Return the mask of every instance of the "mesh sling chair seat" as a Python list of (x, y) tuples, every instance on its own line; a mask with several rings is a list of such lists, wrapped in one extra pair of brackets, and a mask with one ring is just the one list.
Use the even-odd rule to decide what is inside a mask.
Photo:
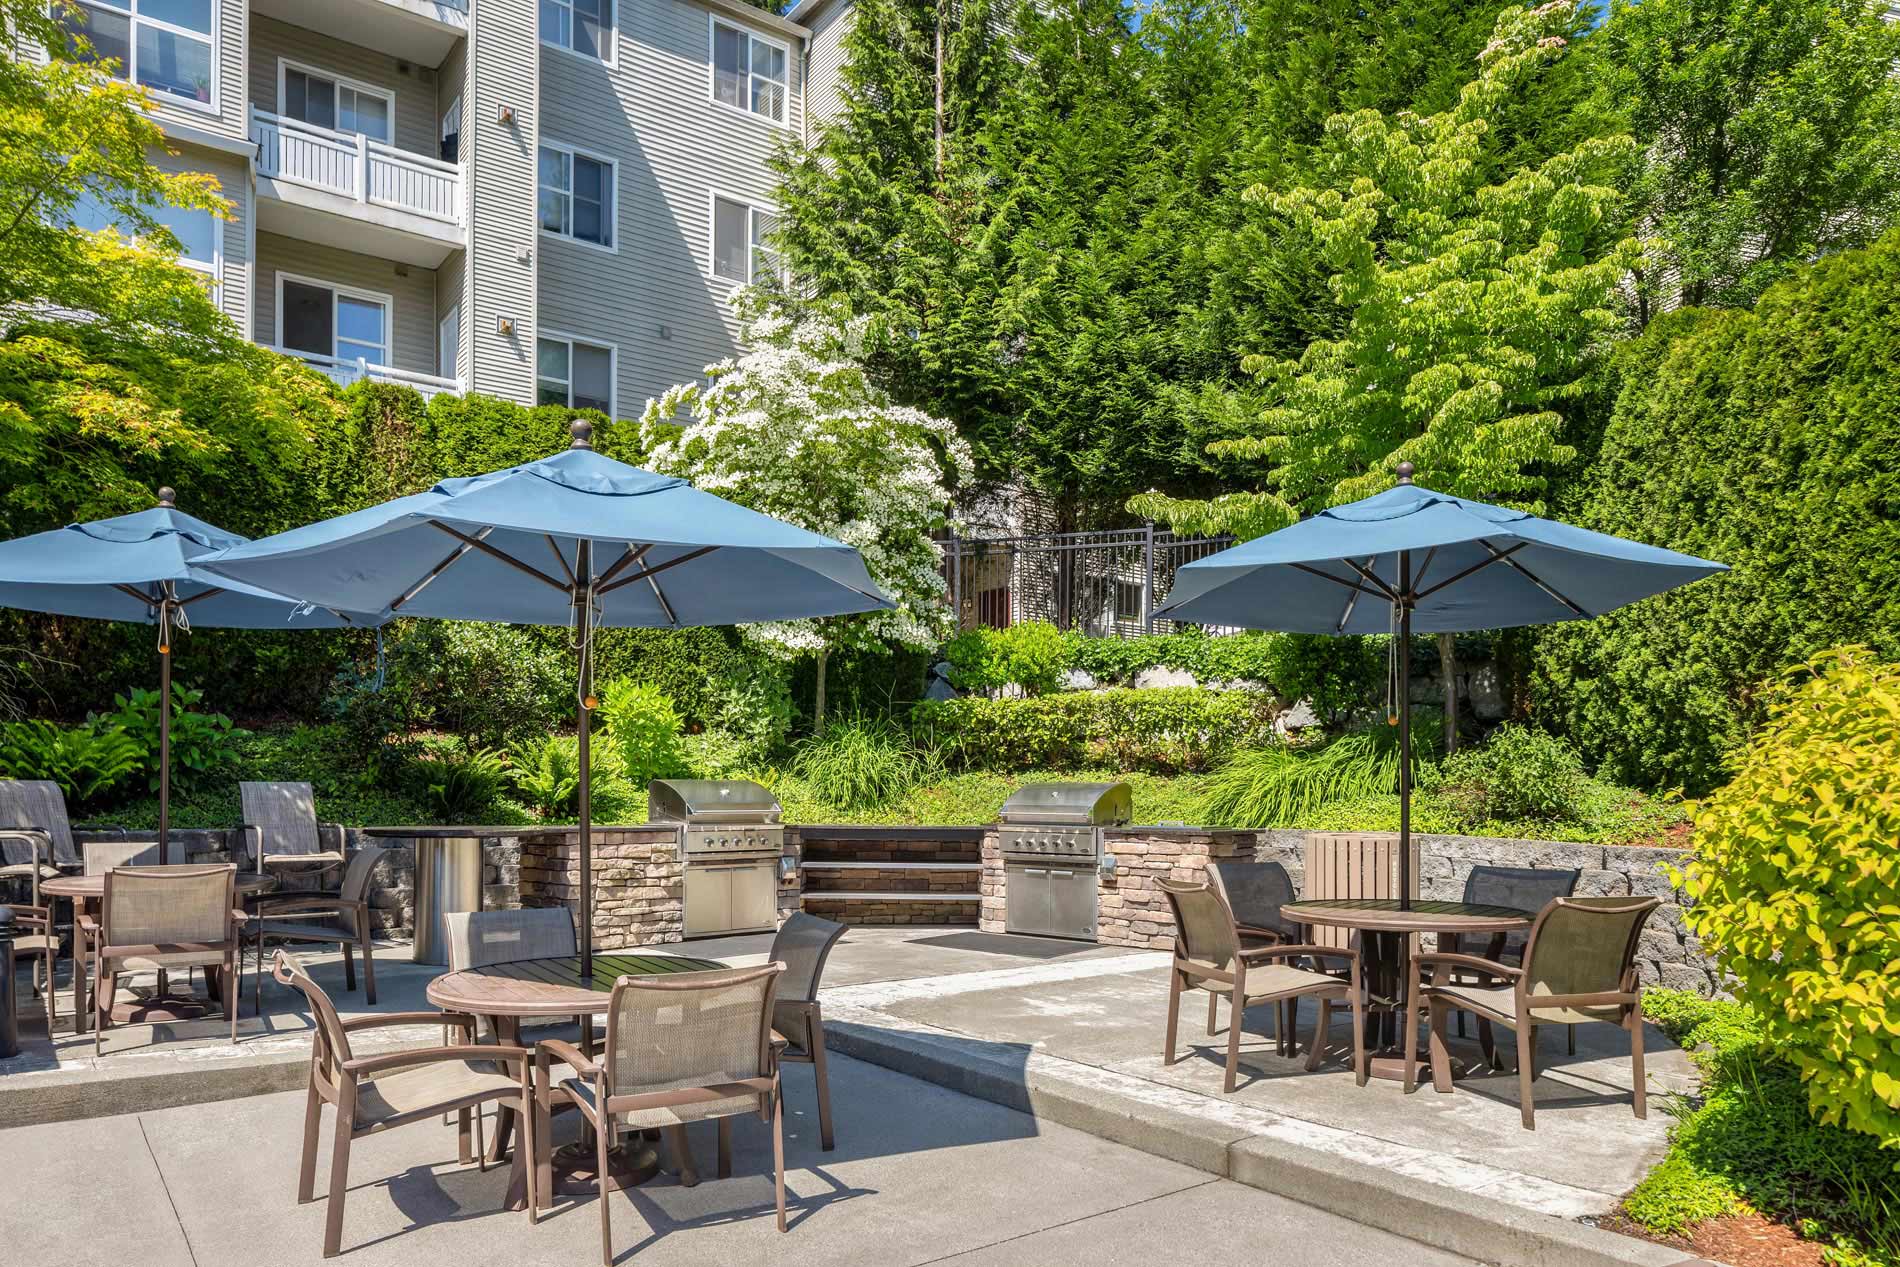
[[(1207, 867), (1210, 886), (1219, 893), (1232, 913), (1243, 948), (1299, 941), (1299, 928), (1281, 918), (1280, 907), (1298, 896), (1286, 868), (1278, 862), (1228, 860), (1210, 862)], [(1298, 999), (1292, 997), (1275, 1008), (1276, 1038), (1279, 1055), (1291, 1054), (1297, 1029)], [(1219, 994), (1209, 992), (1207, 1033), (1211, 1037), (1217, 1033)]]
[[(550, 1114), (557, 1101), (573, 1105), (584, 1116), (595, 1134), (603, 1264), (612, 1265), (609, 1153), (620, 1130), (660, 1129), (679, 1157), (682, 1184), (698, 1183), (685, 1130), (687, 1123), (717, 1119), (718, 1177), (731, 1176), (730, 1118), (755, 1112), (772, 1123), (777, 1229), (786, 1230), (781, 1084), (771, 1044), (775, 986), (786, 965), (775, 962), (752, 968), (685, 973), (649, 978), (619, 977), (610, 999), (605, 1052), (597, 1062), (559, 1039), (543, 1041), (536, 1048), (539, 1118), (533, 1136), (537, 1149), (535, 1189), (551, 1194)], [(572, 1072), (555, 1079), (553, 1061), (565, 1063)]]
[(776, 1055), (779, 1060), (813, 1065), (819, 1115), (821, 1150), (830, 1152), (835, 1146), (828, 1081), (827, 1056), (821, 1009), (816, 993), (829, 952), (846, 931), (845, 925), (800, 912), (790, 915), (776, 934), (767, 959), (785, 964), (785, 970), (776, 987), (773, 1016)]
[[(1473, 867), (1466, 879), (1462, 901), (1473, 904), (1506, 907), (1536, 913), (1555, 897), (1571, 897), (1580, 878), (1581, 869), (1549, 869), (1480, 865)], [(1521, 965), (1527, 931), (1491, 933), (1481, 957), (1509, 965)], [(1453, 970), (1452, 981), (1462, 985), (1481, 986), (1501, 984), (1495, 979), (1485, 978), (1469, 968)], [(1489, 1021), (1480, 1016), (1478, 1023), (1479, 1040), (1487, 1058), (1498, 1064)], [(1457, 934), (1440, 936), (1437, 950), (1455, 953), (1466, 950)], [(1575, 1026), (1566, 1026), (1567, 1053), (1575, 1055)], [(1465, 1033), (1465, 1011), (1457, 1011), (1457, 1033), (1462, 1038)]]
[[(294, 958), (280, 948), (273, 962), (274, 979), (303, 993), (314, 1021), (297, 1196), (300, 1205), (314, 1200), (316, 1156), (323, 1104), (335, 1109), (323, 1257), (334, 1257), (340, 1250), (351, 1146), (355, 1139), (455, 1112), (462, 1115), (459, 1160), (469, 1162), (468, 1113), (487, 1103), (511, 1103), (527, 1122), (534, 1101), (531, 1052), (519, 1046), (473, 1046), (474, 1017), (436, 1012), (408, 1012), (368, 1015), (342, 1021), (329, 997)], [(351, 1035), (386, 1026), (427, 1024), (440, 1021), (458, 1027), (466, 1042), (356, 1057), (351, 1049)], [(527, 1198), (529, 1222), (536, 1218), (531, 1189), (530, 1148), (517, 1149), (510, 1183), (510, 1207), (517, 1191)]]
[(269, 868), (325, 872), (344, 864), (343, 828), (338, 824), (322, 824), (317, 821), (311, 784), (304, 782), (245, 782), (239, 784), (243, 821), (239, 831), (259, 875)]
[(51, 780), (0, 780), (0, 878), (22, 878), (30, 880), (31, 904), (40, 907), (39, 881), (81, 868), (82, 859), (75, 846), (62, 790)]
[[(1635, 957), (1640, 933), (1661, 899), (1653, 897), (1558, 897), (1542, 907), (1526, 938), (1521, 967), (1448, 951), (1421, 954), (1411, 985), (1410, 1014), (1416, 1016), (1421, 1006), (1428, 1009), (1433, 1089), (1444, 1094), (1453, 1090), (1445, 1020), (1452, 1009), (1469, 1010), (1484, 1020), (1513, 1029), (1516, 1037), (1522, 1126), (1534, 1130), (1535, 1029), (1542, 1024), (1608, 1023), (1630, 1033), (1634, 1113), (1639, 1119), (1647, 1116), (1641, 995)], [(1405, 1089), (1416, 1087), (1416, 1025), (1404, 1026)], [(1461, 983), (1452, 977), (1457, 970), (1469, 970), (1475, 980)]]
[(376, 846), (364, 846), (351, 854), (337, 895), (305, 893), (261, 894), (253, 900), (256, 917), (252, 930), (256, 952), (255, 1007), (261, 1014), (265, 941), (335, 944), (340, 948), (344, 965), (346, 990), (356, 989), (354, 954), (359, 949), (362, 957), (366, 1005), (374, 1006), (377, 1001), (367, 893), (375, 868), (386, 850)]
[(242, 951), (239, 928), (249, 917), (235, 905), (235, 865), (118, 867), (104, 871), (99, 919), (81, 916), (80, 933), (94, 974), (93, 997), (95, 1058), (100, 1054), (102, 1032), (110, 1022), (118, 975), (132, 971), (166, 972), (192, 968), (221, 969), (221, 1004), (230, 1025), (231, 1042), (237, 1042), (237, 971)]
[[(1360, 959), (1356, 946), (1347, 949), (1289, 942), (1243, 949), (1234, 917), (1219, 893), (1210, 886), (1162, 879), (1159, 883), (1173, 911), (1177, 931), (1171, 967), (1164, 1063), (1175, 1064), (1180, 997), (1185, 990), (1196, 989), (1229, 996), (1231, 1009), (1223, 1091), (1231, 1093), (1236, 1087), (1242, 1019), (1248, 1005), (1308, 997), (1320, 1000), (1320, 1011), (1305, 1068), (1316, 1070), (1323, 1055), (1334, 1000), (1347, 1000), (1353, 1017), (1353, 1067), (1357, 1081), (1363, 1085), (1366, 1079)], [(1292, 965), (1287, 959), (1342, 959), (1347, 965), (1346, 979)]]

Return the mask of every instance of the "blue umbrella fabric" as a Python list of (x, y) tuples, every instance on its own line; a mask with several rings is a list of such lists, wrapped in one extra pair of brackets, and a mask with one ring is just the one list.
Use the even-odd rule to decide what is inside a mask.
[(81, 523), (0, 543), (0, 606), (45, 613), (159, 626), (161, 712), (159, 841), (161, 861), (168, 853), (169, 795), (170, 637), (193, 626), (261, 629), (322, 629), (375, 624), (375, 619), (319, 607), (259, 587), (210, 574), (199, 565), (205, 557), (245, 544), (247, 540), (176, 509), (172, 489), (160, 488), (157, 507), (127, 515)]
[(378, 614), (572, 626), (578, 659), (581, 980), (592, 981), (590, 760), (591, 636), (594, 627), (719, 625), (821, 617), (890, 608), (895, 604), (876, 587), (856, 549), (694, 489), (689, 482), (644, 471), (592, 451), (589, 424), (576, 420), (571, 448), (547, 458), (483, 475), (446, 480), (429, 490), (222, 552), (207, 565), (221, 575), (339, 607)]

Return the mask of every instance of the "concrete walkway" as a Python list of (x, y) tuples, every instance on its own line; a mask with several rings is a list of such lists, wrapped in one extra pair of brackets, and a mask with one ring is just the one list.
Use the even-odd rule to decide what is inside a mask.
[[(843, 1057), (833, 1065), (838, 1149), (819, 1153), (808, 1070), (789, 1070), (787, 1144), (791, 1229), (780, 1237), (771, 1219), (770, 1137), (755, 1119), (736, 1123), (734, 1177), (684, 1189), (670, 1173), (611, 1199), (617, 1261), (669, 1267), (798, 1261), (850, 1267), (1018, 1267), (1103, 1267), (1185, 1261), (1289, 1260), (1326, 1267), (1453, 1267), (1468, 1261), (1197, 1170)], [(0, 1154), (8, 1159), (7, 1200), (0, 1207), (0, 1240), (7, 1262), (156, 1267), (243, 1267), (318, 1263), (326, 1203), (294, 1204), (302, 1096), (281, 1093), (227, 1102), (0, 1131)], [(470, 1267), (592, 1263), (599, 1247), (594, 1196), (573, 1197), (537, 1226), (499, 1208), (507, 1173), (456, 1165), (453, 1130), (430, 1122), (362, 1141), (354, 1148), (342, 1262), (369, 1267)], [(700, 1165), (710, 1173), (711, 1127), (693, 1127)]]

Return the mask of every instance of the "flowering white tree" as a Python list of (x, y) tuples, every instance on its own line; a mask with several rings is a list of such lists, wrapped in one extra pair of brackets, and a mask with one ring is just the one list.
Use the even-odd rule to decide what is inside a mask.
[(707, 367), (708, 386), (681, 384), (646, 406), (641, 437), (653, 470), (688, 478), (699, 488), (858, 548), (874, 581), (898, 603), (894, 611), (750, 626), (748, 633), (793, 653), (811, 651), (817, 655), (816, 726), (824, 726), (827, 660), (831, 652), (879, 641), (930, 647), (944, 634), (948, 615), (933, 534), (946, 527), (952, 490), (973, 478), (970, 450), (949, 421), (897, 404), (869, 380), (858, 358), (864, 324), (829, 306), (792, 316), (770, 309), (757, 296), (738, 295), (746, 355)]

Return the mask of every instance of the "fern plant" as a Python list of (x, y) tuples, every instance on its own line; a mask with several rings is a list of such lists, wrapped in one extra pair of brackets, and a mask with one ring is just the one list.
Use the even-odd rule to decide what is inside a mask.
[(465, 752), (432, 754), (418, 759), (414, 765), (427, 797), (444, 823), (475, 821), (496, 802), (507, 782), (510, 767), (504, 754), (493, 748), (476, 748)]
[(7, 778), (50, 780), (58, 785), (69, 802), (80, 804), (94, 802), (127, 783), (139, 772), (147, 754), (143, 745), (121, 727), (107, 726), (63, 728), (40, 719), (0, 724), (0, 774)]
[[(573, 736), (548, 736), (530, 744), (520, 757), (509, 764), (514, 787), (528, 806), (544, 819), (568, 819), (578, 816), (579, 770), (578, 739)], [(611, 742), (590, 743), (591, 788), (590, 795), (592, 817), (603, 822), (622, 816), (638, 798), (627, 777), (619, 751)]]

